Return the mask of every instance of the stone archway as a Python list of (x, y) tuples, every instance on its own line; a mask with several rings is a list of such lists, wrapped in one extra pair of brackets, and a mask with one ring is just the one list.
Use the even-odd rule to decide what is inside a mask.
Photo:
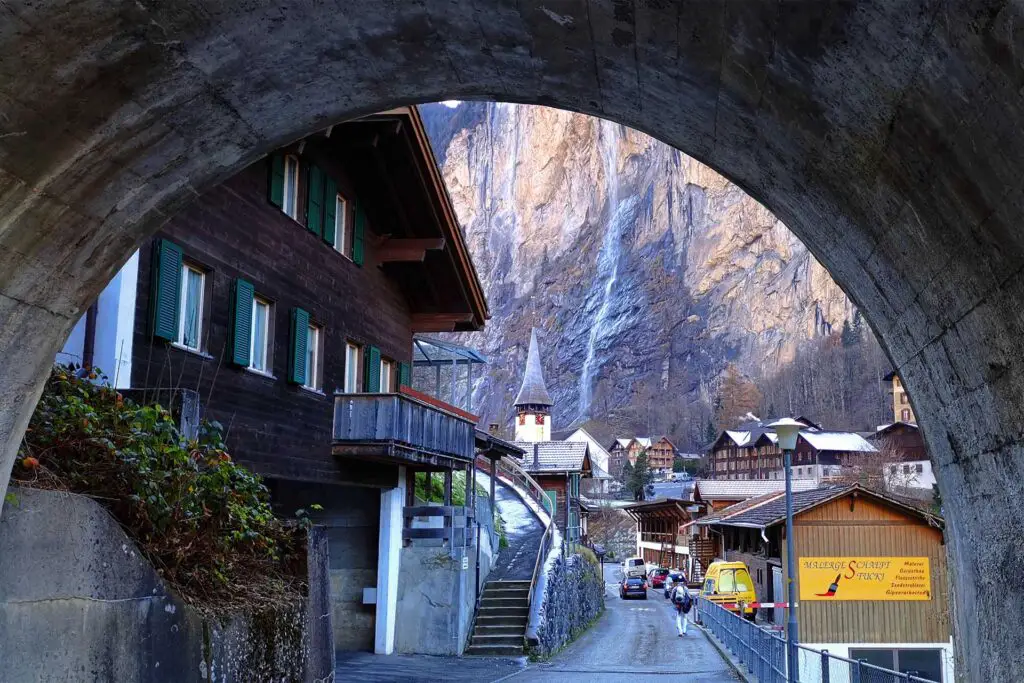
[(551, 105), (601, 116), (638, 128), (713, 166), (771, 208), (801, 238), (864, 312), (909, 387), (936, 465), (949, 516), (960, 638), (969, 679), (1013, 680), (1024, 633), (999, 622), (1024, 610), (1024, 596), (1004, 586), (1023, 561), (1024, 449), (1024, 317), (1018, 304), (1022, 294), (1024, 141), (1020, 31), (1024, 9), (1006, 2), (967, 2), (953, 9), (939, 0), (870, 0), (835, 3), (728, 3), (460, 0), (444, 2), (277, 2), (88, 0), (67, 4), (11, 0), (0, 7), (0, 387), (0, 490), (54, 353), (81, 312), (139, 242), (188, 199), (280, 144), (347, 118), (404, 104), (451, 98), (504, 100)]

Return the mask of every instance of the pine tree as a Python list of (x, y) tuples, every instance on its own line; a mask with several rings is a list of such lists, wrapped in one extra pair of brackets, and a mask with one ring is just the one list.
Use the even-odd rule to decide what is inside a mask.
[(624, 477), (626, 480), (626, 487), (633, 495), (634, 501), (641, 501), (645, 500), (646, 489), (648, 485), (652, 484), (654, 480), (654, 474), (649, 470), (647, 451), (645, 448), (638, 456), (636, 462), (630, 469), (629, 475)]
[(705, 427), (704, 440), (704, 445), (708, 446), (716, 440), (718, 434), (713, 421), (709, 418)]

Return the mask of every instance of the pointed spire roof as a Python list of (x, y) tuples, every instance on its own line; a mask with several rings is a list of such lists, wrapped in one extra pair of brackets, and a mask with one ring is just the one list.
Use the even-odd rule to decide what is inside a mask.
[(553, 401), (546, 388), (542, 370), (536, 332), (535, 327), (531, 332), (531, 338), (526, 367), (521, 388), (515, 400), (515, 406), (528, 405), (553, 406)]

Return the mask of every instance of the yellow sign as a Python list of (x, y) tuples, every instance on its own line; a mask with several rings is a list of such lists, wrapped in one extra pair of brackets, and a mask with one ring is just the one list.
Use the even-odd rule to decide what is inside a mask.
[(799, 562), (799, 583), (800, 601), (931, 601), (931, 582), (929, 558), (925, 557), (800, 557)]

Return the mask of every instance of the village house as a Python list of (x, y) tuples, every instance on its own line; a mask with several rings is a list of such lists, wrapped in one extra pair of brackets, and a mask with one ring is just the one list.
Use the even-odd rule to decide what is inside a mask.
[(641, 453), (647, 452), (648, 469), (657, 474), (666, 474), (672, 471), (673, 461), (678, 451), (674, 444), (666, 436), (654, 437), (616, 438), (609, 449), (611, 473), (620, 478), (622, 470), (627, 462), (631, 465), (635, 466), (637, 459)]
[(916, 418), (910, 402), (909, 396), (898, 374), (895, 370), (883, 376), (883, 381), (889, 383), (889, 391), (892, 397), (893, 413), (893, 422), (899, 422), (916, 425)]
[[(743, 480), (784, 479), (783, 456), (774, 431), (769, 425), (776, 420), (756, 420), (740, 424), (735, 430), (724, 430), (708, 449), (712, 479)], [(867, 454), (876, 452), (876, 447), (857, 433), (828, 431), (804, 417), (796, 419), (807, 427), (800, 432), (793, 456), (792, 478), (821, 480), (840, 475), (843, 465)]]
[(591, 477), (583, 481), (583, 491), (585, 495), (603, 495), (608, 493), (612, 478), (609, 472), (611, 455), (586, 429), (580, 428), (565, 437), (566, 441), (586, 442), (588, 446), (592, 469)]
[[(943, 519), (886, 494), (854, 485), (832, 485), (794, 493), (794, 545), (798, 575), (794, 577), (799, 601), (800, 645), (944, 683), (954, 682), (954, 660)], [(716, 544), (715, 557), (729, 561), (743, 561), (748, 565), (759, 602), (786, 601), (785, 495), (774, 491), (698, 520), (695, 525), (711, 532), (707, 536)], [(774, 609), (764, 616), (778, 624), (785, 623), (784, 609)], [(703, 589), (713, 593), (716, 587), (707, 584)]]
[(592, 476), (592, 466), (588, 440), (551, 441), (551, 408), (554, 403), (545, 385), (536, 330), (532, 330), (521, 388), (515, 400), (515, 445), (524, 452), (522, 466), (544, 490), (550, 501), (556, 524), (564, 540), (570, 543), (582, 542), (584, 535), (584, 512), (581, 503), (581, 480)]
[[(199, 417), (222, 423), (231, 457), (262, 474), (281, 515), (316, 502), (324, 508), (313, 519), (328, 529), (335, 650), (372, 650), (387, 654), (419, 640), (402, 629), (419, 628), (423, 620), (401, 618), (407, 603), (397, 601), (404, 557), (428, 536), (453, 554), (467, 556), (472, 534), (456, 533), (450, 520), (439, 529), (411, 529), (403, 510), (413, 503), (413, 479), (433, 471), (444, 477), (449, 499), (453, 471), (471, 471), (478, 440), (474, 415), (410, 387), (414, 333), (480, 330), (488, 316), (487, 305), (418, 112), (415, 107), (404, 107), (337, 125), (289, 144), (209, 190), (168, 221), (124, 266), (72, 333), (58, 359), (102, 368), (113, 384), (140, 399), (158, 401), (180, 413), (184, 428), (193, 428)], [(471, 505), (452, 513), (471, 525)]]
[(630, 447), (634, 439), (630, 438), (616, 438), (607, 450), (609, 453), (609, 473), (616, 478), (621, 479), (624, 468), (629, 459)]

